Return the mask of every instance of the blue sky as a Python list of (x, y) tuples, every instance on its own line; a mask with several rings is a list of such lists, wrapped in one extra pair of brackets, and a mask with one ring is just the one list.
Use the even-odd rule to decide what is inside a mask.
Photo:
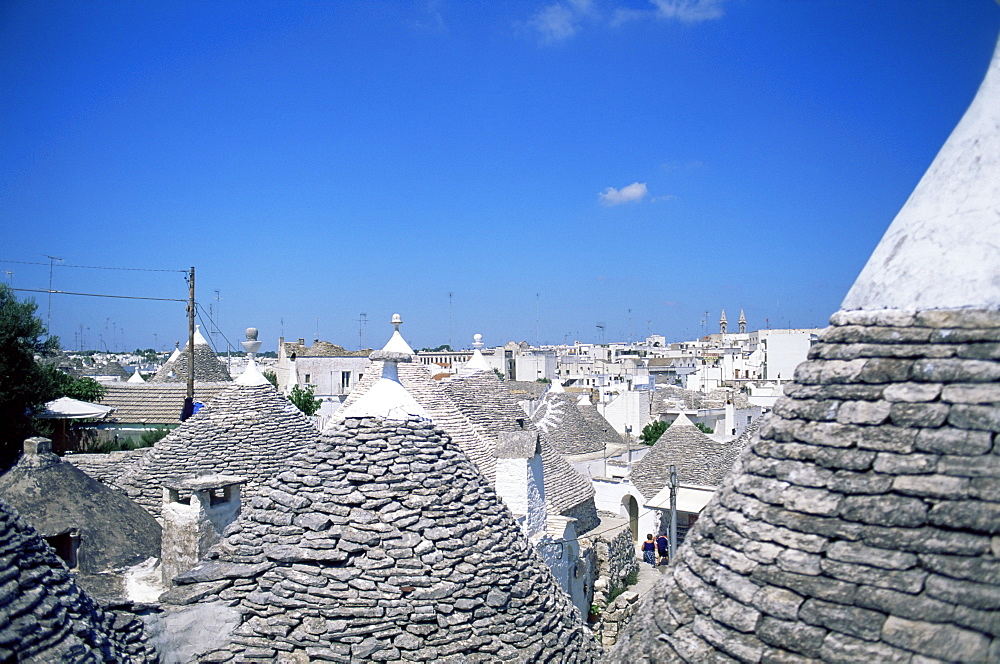
[[(10, 2), (0, 6), (0, 278), (20, 288), (48, 287), (48, 254), (73, 265), (183, 270), (196, 266), (199, 304), (219, 316), (223, 333), (235, 344), (248, 324), (258, 327), (267, 350), (278, 338), (319, 337), (357, 349), (360, 313), (367, 313), (366, 345), (381, 346), (390, 334), (389, 317), (398, 311), (412, 346), (466, 345), (477, 331), (490, 346), (512, 340), (548, 343), (582, 340), (622, 340), (658, 333), (680, 340), (714, 330), (723, 307), (733, 327), (742, 307), (752, 328), (822, 326), (841, 301), (868, 256), (974, 95), (997, 40), (1000, 10), (992, 0), (883, 0), (876, 2), (745, 0), (610, 0), (542, 2)], [(93, 346), (169, 348), (186, 334), (181, 303), (52, 296), (51, 325), (66, 347)], [(170, 298), (187, 297), (182, 273), (66, 268), (56, 263), (52, 287), (69, 291)], [(46, 295), (37, 295), (40, 314), (49, 314)]]

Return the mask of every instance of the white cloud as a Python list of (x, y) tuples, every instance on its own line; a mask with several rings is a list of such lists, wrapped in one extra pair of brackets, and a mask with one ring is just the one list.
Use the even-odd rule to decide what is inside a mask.
[(722, 6), (726, 0), (650, 0), (656, 8), (656, 12), (659, 17), (669, 19), (675, 19), (689, 23), (694, 23), (721, 18), (724, 14)]
[(608, 187), (603, 191), (598, 194), (601, 203), (607, 206), (612, 206), (641, 201), (649, 195), (647, 184), (635, 182), (620, 189), (620, 190), (613, 187)]
[(730, 0), (649, 0), (645, 9), (614, 7), (615, 2), (603, 3), (600, 8), (593, 0), (556, 0), (540, 7), (529, 19), (520, 25), (538, 34), (544, 43), (554, 43), (566, 40), (577, 34), (583, 28), (585, 20), (595, 24), (619, 25), (634, 20), (672, 20), (692, 24), (720, 18), (724, 15), (723, 5)]
[(594, 14), (593, 0), (566, 0), (543, 6), (527, 21), (527, 26), (539, 34), (544, 42), (551, 43), (562, 41), (572, 36), (578, 32), (582, 20)]
[(652, 18), (680, 21), (686, 23), (697, 23), (721, 18), (724, 14), (723, 5), (729, 0), (649, 0), (652, 8), (647, 10), (633, 9), (618, 9), (613, 13), (612, 24), (616, 25), (632, 20), (641, 20)]

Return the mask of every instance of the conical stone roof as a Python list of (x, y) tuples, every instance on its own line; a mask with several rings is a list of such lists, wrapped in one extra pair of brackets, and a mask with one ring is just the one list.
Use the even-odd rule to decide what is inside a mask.
[(286, 463), (287, 470), (268, 482), (268, 491), (257, 497), (203, 564), (174, 580), (181, 585), (161, 598), (165, 601), (226, 601), (236, 606), (243, 616), (228, 648), (209, 656), (235, 655), (237, 660), (269, 661), (281, 657), (291, 661), (434, 661), (457, 662), (514, 661), (591, 661), (598, 651), (570, 602), (522, 535), (514, 519), (472, 463), (444, 433), (428, 421), (350, 418), (324, 432), (321, 441)]
[[(513, 431), (524, 428), (520, 422), (525, 422), (527, 428), (535, 428), (502, 381), (492, 372), (477, 372), (471, 375), (453, 378), (442, 383), (441, 388), (469, 419), (480, 434), (490, 442), (490, 449), (496, 450), (499, 431)], [(549, 513), (577, 519), (577, 532), (586, 532), (597, 526), (599, 522), (594, 501), (595, 491), (590, 481), (575, 470), (556, 450), (545, 432), (541, 432), (541, 454), (543, 466), (543, 478), (546, 504)]]
[[(194, 337), (194, 379), (198, 382), (227, 382), (233, 380), (228, 370), (197, 328)], [(190, 362), (190, 356), (187, 342), (179, 354), (175, 354), (147, 381), (151, 383), (186, 382), (188, 375), (188, 366)]]
[(600, 413), (595, 405), (591, 403), (590, 399), (586, 397), (577, 401), (576, 406), (584, 417), (590, 424), (603, 438), (605, 445), (624, 445), (625, 441), (604, 416)]
[(136, 463), (114, 480), (114, 484), (153, 515), (159, 516), (163, 500), (162, 485), (167, 479), (196, 474), (201, 471), (240, 476), (248, 480), (241, 493), (244, 499), (254, 496), (264, 482), (282, 471), (288, 458), (316, 440), (319, 433), (307, 417), (270, 385), (242, 385), (236, 384), (222, 391), (202, 409), (157, 443)]
[(19, 512), (42, 536), (51, 537), (75, 531), (80, 539), (75, 568), (79, 584), (93, 597), (102, 601), (121, 600), (126, 596), (121, 570), (160, 555), (161, 529), (153, 517), (133, 501), (105, 486), (53, 453), (49, 439), (33, 438), (26, 440), (24, 453), (15, 467), (0, 477), (0, 497)]
[(1000, 386), (1000, 282), (997, 278), (1000, 163), (1000, 48), (976, 100), (897, 219), (827, 328), (734, 468), (690, 532), (668, 572), (641, 605), (610, 659), (623, 662), (786, 661), (866, 662), (1000, 662)]
[(679, 482), (686, 484), (711, 485), (715, 470), (723, 461), (726, 447), (714, 441), (694, 426), (686, 416), (681, 415), (660, 437), (653, 446), (634, 467), (630, 476), (631, 481), (646, 499), (651, 499), (668, 484), (669, 466), (676, 466)]
[[(490, 483), (495, 483), (496, 473), (495, 443), (474, 427), (468, 417), (441, 388), (440, 384), (432, 378), (429, 367), (415, 362), (404, 362), (397, 365), (398, 381), (427, 412), (431, 419), (451, 437), (473, 462)], [(361, 380), (351, 392), (328, 426), (335, 427), (354, 403), (371, 390), (382, 375), (383, 362), (375, 359)]]
[(577, 405), (578, 396), (561, 391), (550, 390), (544, 396), (532, 415), (532, 421), (535, 426), (546, 433), (547, 438), (558, 452), (569, 455), (584, 454), (602, 451), (613, 439), (591, 424)]
[(132, 616), (102, 611), (94, 601), (78, 587), (62, 562), (34, 529), (7, 504), (0, 500), (0, 661), (45, 664), (52, 662), (114, 662), (153, 663), (159, 660), (146, 644), (142, 621)]

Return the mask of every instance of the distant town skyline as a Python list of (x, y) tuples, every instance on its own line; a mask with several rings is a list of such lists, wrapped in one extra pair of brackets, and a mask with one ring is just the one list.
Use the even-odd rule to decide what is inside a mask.
[[(778, 3), (744, 0), (568, 1), (543, 2), (309, 3), (9, 3), (0, 8), (0, 229), (0, 282), (27, 289), (66, 291), (184, 300), (184, 272), (194, 265), (203, 334), (225, 347), (207, 320), (210, 311), (237, 349), (245, 327), (258, 327), (264, 350), (274, 350), (278, 337), (328, 340), (350, 349), (382, 346), (391, 333), (390, 315), (400, 313), (411, 346), (467, 348), (477, 332), (488, 346), (523, 340), (536, 344), (638, 340), (655, 333), (677, 341), (716, 332), (722, 308), (733, 332), (741, 307), (751, 329), (824, 326), (975, 93), (997, 40), (1000, 8), (990, 0)], [(65, 348), (171, 349), (187, 332), (183, 302), (52, 295), (51, 326)], [(18, 292), (36, 299), (40, 318), (49, 320), (47, 294)]]

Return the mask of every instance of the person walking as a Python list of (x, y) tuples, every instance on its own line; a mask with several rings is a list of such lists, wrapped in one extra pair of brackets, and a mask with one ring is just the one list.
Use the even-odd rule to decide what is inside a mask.
[(660, 565), (665, 565), (669, 562), (668, 549), (668, 539), (666, 534), (662, 533), (656, 538), (656, 546), (659, 558), (658, 563)]
[(643, 561), (654, 567), (656, 566), (656, 544), (652, 534), (647, 534), (647, 539), (642, 543)]

